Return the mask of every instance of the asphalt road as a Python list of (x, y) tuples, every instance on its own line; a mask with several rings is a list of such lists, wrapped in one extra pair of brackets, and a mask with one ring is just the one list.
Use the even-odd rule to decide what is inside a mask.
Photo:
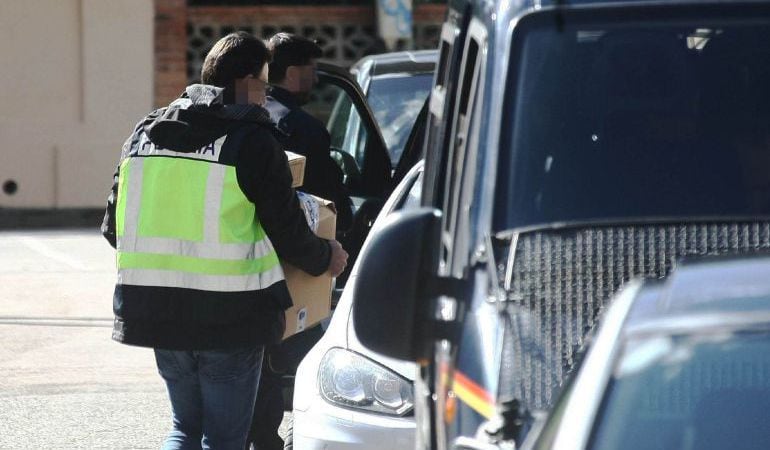
[(57, 231), (0, 231), (0, 449), (60, 449), (89, 448), (134, 449), (159, 448), (170, 424), (170, 411), (163, 383), (156, 370), (152, 350), (121, 345), (111, 341), (111, 301), (114, 278), (114, 253), (96, 229)]

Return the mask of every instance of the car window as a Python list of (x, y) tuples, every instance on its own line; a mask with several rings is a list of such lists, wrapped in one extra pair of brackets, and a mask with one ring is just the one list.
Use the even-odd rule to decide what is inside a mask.
[(367, 133), (362, 123), (361, 117), (348, 93), (338, 86), (332, 84), (320, 82), (315, 89), (320, 94), (315, 96), (315, 101), (307, 107), (316, 112), (316, 116), (325, 121), (331, 138), (331, 147), (343, 151), (353, 157), (360, 168), (363, 164)]
[(322, 80), (314, 89), (310, 102), (304, 106), (306, 110), (325, 123), (330, 136), (331, 155), (341, 168), (344, 178), (344, 183), (352, 194), (358, 194), (365, 189), (366, 182), (363, 176), (365, 161), (365, 157), (369, 140), (368, 132), (360, 113), (349, 93), (340, 86)]
[[(480, 114), (473, 115), (474, 108), (481, 93), (483, 73), (485, 65), (483, 55), (485, 46), (486, 34), (484, 25), (474, 19), (470, 25), (465, 47), (458, 93), (459, 97), (454, 115), (454, 122), (449, 143), (449, 162), (445, 184), (446, 195), (443, 208), (444, 216), (442, 243), (442, 261), (449, 263), (455, 276), (461, 277), (469, 251), (470, 242), (467, 235), (469, 222), (469, 197), (473, 189), (472, 178), (475, 172), (475, 160), (477, 152), (477, 139)], [(476, 145), (468, 145), (472, 140)]]
[(411, 129), (430, 91), (433, 77), (432, 73), (411, 74), (401, 73), (376, 77), (370, 82), (367, 94), (367, 99), (375, 116), (388, 149), (392, 166), (396, 167), (399, 161)]
[(595, 17), (589, 21), (562, 26), (540, 24), (514, 40), (518, 57), (510, 58), (513, 72), (506, 92), (501, 144), (501, 157), (498, 170), (494, 229), (501, 230), (556, 222), (606, 220), (620, 218), (739, 217), (770, 214), (770, 173), (767, 169), (770, 151), (770, 102), (766, 101), (770, 92), (770, 22), (767, 18), (735, 19), (651, 19), (648, 24), (601, 21)]
[(590, 448), (594, 450), (615, 449), (633, 450), (652, 449), (691, 449), (704, 450), (732, 448), (766, 448), (770, 438), (770, 429), (765, 422), (770, 407), (770, 331), (714, 331), (708, 334), (688, 335), (655, 335), (629, 340), (625, 346), (597, 419)]

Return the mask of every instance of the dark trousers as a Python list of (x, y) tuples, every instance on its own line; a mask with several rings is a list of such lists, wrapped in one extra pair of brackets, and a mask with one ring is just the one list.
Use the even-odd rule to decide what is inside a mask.
[(284, 441), (279, 437), (278, 430), (283, 419), (284, 403), (281, 380), (281, 375), (274, 372), (270, 369), (269, 364), (264, 364), (254, 408), (253, 417), (247, 440), (247, 448), (251, 444), (255, 450), (284, 450)]
[(172, 407), (173, 427), (162, 447), (167, 450), (216, 449), (240, 450), (243, 446), (251, 419), (251, 406), (255, 400), (263, 356), (263, 346), (253, 348), (232, 350), (186, 351), (154, 350), (158, 369), (166, 383)]
[(262, 366), (259, 388), (255, 403), (252, 422), (248, 437), (246, 448), (248, 450), (251, 444), (255, 450), (283, 450), (284, 442), (277, 433), (283, 419), (284, 405), (283, 386), (283, 375), (294, 375), (299, 364), (304, 357), (321, 337), (324, 331), (321, 326), (317, 325), (293, 336), (277, 345), (268, 347), (265, 354), (265, 362)]

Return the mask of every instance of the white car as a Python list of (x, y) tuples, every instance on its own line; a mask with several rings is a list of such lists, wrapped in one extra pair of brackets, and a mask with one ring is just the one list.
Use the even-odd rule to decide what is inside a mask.
[[(409, 449), (414, 447), (415, 423), (413, 412), (413, 382), (417, 368), (413, 363), (385, 357), (366, 349), (357, 339), (352, 322), (352, 283), (348, 282), (324, 335), (303, 359), (296, 372), (293, 402), (293, 427), (286, 441), (286, 448), (330, 450), (356, 448), (375, 450)], [(419, 162), (403, 179), (385, 204), (372, 229), (375, 234), (385, 215), (397, 210), (419, 207), (421, 195), (423, 163)], [(358, 273), (357, 263), (351, 271), (351, 281)], [(363, 244), (362, 253), (366, 251), (367, 243)]]

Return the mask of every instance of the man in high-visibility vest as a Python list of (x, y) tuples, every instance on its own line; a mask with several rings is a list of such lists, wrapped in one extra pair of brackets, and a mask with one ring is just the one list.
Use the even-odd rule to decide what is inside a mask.
[(238, 31), (217, 42), (204, 60), (200, 84), (188, 86), (180, 98), (142, 119), (124, 144), (103, 226), (103, 234), (117, 250), (118, 278), (113, 299), (115, 318), (112, 338), (122, 343), (153, 348), (159, 371), (166, 383), (172, 407), (173, 427), (165, 442), (165, 449), (190, 448), (243, 449), (254, 403), (265, 344), (279, 341), (285, 328), (284, 310), (292, 305), (278, 257), (313, 275), (342, 273), (348, 255), (337, 242), (317, 238), (309, 228), (291, 185), (291, 175), (285, 155), (273, 137), (274, 129), (266, 111), (259, 105), (264, 101), (270, 55), (262, 40)]

